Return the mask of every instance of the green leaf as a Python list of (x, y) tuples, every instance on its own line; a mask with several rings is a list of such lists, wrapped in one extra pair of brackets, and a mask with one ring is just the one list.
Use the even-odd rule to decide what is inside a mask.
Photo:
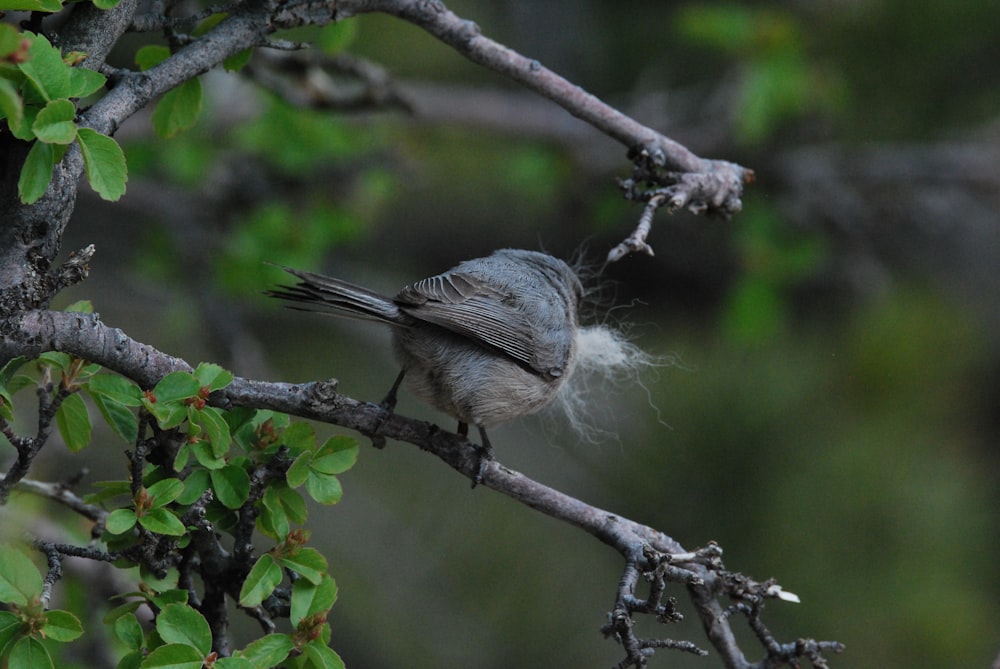
[(156, 384), (153, 390), (157, 403), (164, 403), (192, 398), (198, 395), (201, 385), (191, 373), (176, 371), (168, 374)]
[(83, 156), (86, 174), (91, 187), (105, 200), (116, 201), (124, 194), (127, 177), (127, 168), (124, 154), (116, 141), (109, 137), (89, 128), (78, 128), (77, 137)]
[(54, 669), (52, 658), (40, 641), (33, 637), (23, 637), (14, 644), (9, 654), (5, 665), (6, 669)]
[(308, 659), (314, 669), (345, 669), (345, 665), (342, 659), (327, 645), (317, 640), (305, 644), (302, 649), (303, 653)]
[(8, 421), (12, 421), (14, 417), (12, 394), (5, 388), (0, 385), (0, 417)]
[(164, 508), (156, 508), (150, 510), (138, 519), (139, 523), (148, 530), (155, 533), (171, 536), (181, 536), (185, 534), (186, 530), (185, 526), (176, 515)]
[(25, 356), (18, 356), (7, 361), (0, 369), (0, 386), (8, 386), (20, 368), (24, 366), (30, 360)]
[(356, 462), (359, 451), (359, 444), (354, 438), (347, 436), (334, 436), (327, 440), (314, 457), (310, 467), (317, 472), (325, 474), (340, 474), (350, 469)]
[(299, 453), (305, 450), (314, 451), (317, 445), (316, 443), (315, 432), (310, 424), (302, 422), (297, 422), (291, 424), (281, 435), (282, 443), (286, 445), (293, 453)]
[(21, 33), (12, 25), (5, 23), (0, 24), (0, 58), (4, 58), (21, 50)]
[(94, 5), (99, 9), (106, 10), (112, 9), (117, 6), (120, 2), (120, 0), (93, 0)]
[(35, 138), (32, 127), (34, 120), (41, 108), (38, 104), (28, 104), (26, 103), (20, 123), (15, 124), (8, 121), (8, 127), (12, 134), (17, 138), (27, 142), (33, 141)]
[(230, 509), (238, 509), (245, 503), (249, 496), (250, 488), (250, 479), (245, 470), (240, 466), (229, 464), (220, 469), (211, 471), (211, 479), (216, 498), (225, 506)]
[(105, 420), (120, 437), (130, 444), (136, 440), (138, 429), (138, 419), (129, 408), (142, 405), (142, 393), (138, 386), (121, 376), (110, 374), (97, 374), (89, 380), (85, 389), (94, 401)]
[(207, 469), (212, 470), (220, 469), (225, 466), (226, 462), (224, 458), (215, 454), (213, 444), (207, 441), (200, 441), (189, 445), (190, 452), (192, 453), (199, 464)]
[(176, 478), (166, 478), (155, 483), (147, 488), (147, 494), (153, 498), (152, 508), (160, 508), (173, 501), (184, 491), (184, 482)]
[(213, 669), (258, 669), (253, 663), (246, 659), (239, 657), (230, 656), (230, 657), (219, 658), (214, 664)]
[(280, 507), (273, 510), (264, 505), (257, 518), (256, 523), (259, 530), (266, 535), (276, 540), (282, 540), (286, 538), (291, 529), (287, 516)]
[(253, 49), (246, 49), (223, 60), (223, 67), (226, 72), (238, 72), (244, 68), (250, 61), (253, 53)]
[[(111, 625), (122, 617), (133, 615), (136, 610), (141, 606), (145, 604), (145, 600), (131, 600), (113, 608), (103, 616), (102, 621), (103, 625)], [(112, 597), (120, 599), (133, 596), (138, 597), (148, 597), (147, 594), (137, 591), (126, 593), (121, 593)]]
[(194, 469), (187, 477), (184, 481), (184, 490), (176, 501), (181, 504), (188, 505), (192, 504), (199, 499), (204, 492), (208, 489), (210, 482), (210, 476), (209, 472), (203, 469)]
[(299, 574), (312, 584), (319, 584), (326, 573), (328, 566), (325, 557), (314, 548), (301, 548), (292, 555), (279, 558), (278, 562), (285, 567)]
[(142, 663), (147, 656), (143, 650), (139, 649), (127, 653), (121, 658), (116, 666), (116, 669), (141, 669)]
[(70, 67), (63, 61), (60, 51), (52, 45), (44, 35), (37, 35), (26, 31), (23, 36), (32, 42), (28, 52), (28, 60), (18, 64), (19, 68), (31, 82), (37, 92), (43, 100), (48, 101), (69, 97), (70, 92)]
[(132, 529), (136, 522), (136, 516), (134, 511), (130, 509), (118, 509), (110, 512), (105, 520), (105, 527), (108, 532), (115, 535), (122, 534)]
[(224, 457), (228, 452), (232, 440), (227, 423), (219, 410), (213, 407), (205, 407), (200, 410), (193, 410), (189, 413), (193, 422), (204, 430), (204, 435), (211, 445), (213, 454), (218, 458)]
[(32, 125), (32, 129), (36, 137), (42, 142), (61, 144), (70, 144), (76, 137), (77, 126), (74, 122), (76, 114), (76, 106), (66, 98), (49, 101), (37, 115)]
[(100, 503), (118, 496), (127, 495), (131, 496), (131, 488), (128, 481), (120, 480), (116, 481), (101, 481), (93, 483), (93, 487), (98, 491), (85, 496), (85, 501), (93, 504)]
[[(170, 604), (187, 604), (189, 595), (188, 590), (176, 588), (172, 589), (162, 590), (159, 594), (152, 598), (154, 604), (160, 608), (164, 608)], [(144, 579), (147, 584), (156, 587), (148, 579)]]
[(239, 595), (239, 605), (246, 607), (254, 607), (260, 605), (274, 590), (280, 583), (282, 579), (282, 570), (269, 553), (260, 556), (245, 579)]
[(17, 126), (22, 123), (23, 115), (23, 102), (14, 84), (5, 78), (0, 78), (0, 118), (5, 118), (9, 120), (10, 125)]
[(334, 580), (328, 575), (324, 575), (319, 584), (313, 584), (304, 579), (300, 579), (293, 584), (291, 600), (290, 621), (296, 627), (301, 620), (309, 616), (327, 611), (331, 609), (336, 600), (338, 590)]
[(141, 669), (202, 669), (204, 661), (203, 655), (196, 649), (189, 645), (183, 644), (166, 644), (153, 650), (140, 665)]
[(186, 644), (198, 650), (204, 656), (211, 652), (212, 636), (208, 623), (202, 614), (185, 604), (167, 604), (156, 618), (156, 629), (162, 639), (168, 643)]
[(342, 487), (338, 479), (334, 475), (318, 474), (312, 471), (306, 481), (306, 489), (310, 496), (316, 501), (322, 504), (329, 505), (336, 504), (341, 500), (343, 493)]
[(137, 50), (134, 61), (141, 71), (145, 71), (157, 65), (167, 59), (170, 55), (170, 51), (168, 47), (160, 45), (146, 45)]
[(340, 52), (350, 47), (357, 37), (359, 25), (358, 21), (345, 20), (329, 23), (320, 29), (316, 43), (326, 54), (332, 55)]
[(193, 32), (193, 36), (200, 37), (205, 35), (220, 24), (227, 16), (227, 13), (220, 12), (216, 12), (207, 17), (196, 26)]
[(18, 616), (8, 611), (4, 611), (0, 610), (0, 658), (4, 655), (8, 646), (16, 639), (23, 634), (26, 628)]
[(235, 655), (244, 657), (252, 662), (255, 667), (270, 667), (277, 666), (286, 659), (295, 646), (291, 638), (286, 634), (277, 633), (264, 636), (259, 638), (247, 645), (245, 649), (238, 651)]
[[(143, 647), (144, 639), (144, 633), (141, 625), (133, 612), (127, 612), (114, 620), (112, 628), (115, 637), (129, 648), (137, 651)], [(139, 601), (131, 603), (139, 606)]]
[(200, 113), (202, 104), (202, 89), (200, 79), (195, 78), (187, 81), (164, 94), (157, 104), (152, 116), (153, 128), (161, 138), (169, 138), (184, 130), (188, 129), (195, 124)]
[(75, 67), (70, 70), (70, 98), (80, 98), (88, 96), (95, 92), (105, 85), (106, 81), (106, 77), (101, 73), (82, 67)]
[(150, 403), (147, 407), (152, 415), (156, 418), (157, 423), (161, 428), (170, 429), (179, 426), (188, 416), (187, 406), (183, 403), (178, 401), (163, 403), (164, 402)]
[(67, 611), (54, 609), (48, 611), (45, 615), (45, 623), (41, 631), (45, 637), (59, 642), (68, 642), (80, 637), (83, 633), (83, 628), (78, 618), (73, 614)]
[(299, 493), (283, 485), (278, 484), (268, 488), (276, 493), (279, 500), (286, 513), (291, 521), (297, 524), (301, 524), (305, 522), (308, 515), (308, 511), (305, 500)]
[(290, 523), (303, 523), (307, 516), (307, 510), (304, 499), (298, 493), (284, 485), (276, 484), (266, 488), (263, 498), (264, 513), (259, 517), (267, 523), (275, 538), (280, 540), (285, 538), (290, 530)]
[(293, 462), (286, 472), (285, 477), (286, 481), (290, 487), (295, 488), (306, 482), (310, 472), (310, 465), (314, 455), (308, 451), (303, 451)]
[(256, 410), (245, 407), (234, 407), (225, 412), (223, 416), (229, 426), (231, 433), (234, 434), (245, 425), (251, 424), (256, 415)]
[(21, 606), (25, 605), (41, 592), (43, 582), (40, 573), (35, 565), (26, 555), (11, 544), (3, 543), (0, 548), (0, 601), (6, 602)]
[(55, 368), (61, 371), (67, 371), (72, 363), (72, 359), (68, 354), (60, 352), (50, 351), (37, 356), (39, 363)]
[(24, 356), (18, 356), (10, 360), (0, 368), (0, 415), (9, 420), (14, 420), (12, 396), (22, 388), (35, 383), (27, 376), (17, 374), (18, 370), (29, 360)]
[(58, 408), (56, 415), (56, 421), (61, 436), (69, 449), (73, 452), (78, 452), (89, 444), (91, 436), (91, 422), (84, 401), (77, 392), (66, 397)]
[(62, 311), (69, 313), (83, 313), (90, 314), (94, 313), (93, 303), (89, 300), (78, 300), (65, 307)]
[(17, 374), (5, 384), (6, 389), (12, 394), (16, 394), (25, 388), (37, 388), (37, 381), (33, 378), (25, 374)]
[(194, 372), (195, 377), (203, 387), (208, 387), (209, 391), (213, 392), (229, 385), (233, 379), (232, 373), (217, 364), (201, 362), (197, 367)]
[(134, 412), (126, 406), (101, 395), (91, 395), (94, 402), (105, 421), (119, 437), (128, 443), (134, 443), (138, 435), (138, 419)]
[(35, 141), (29, 151), (21, 170), (18, 182), (18, 191), (21, 202), (25, 204), (32, 204), (44, 195), (51, 181), (56, 152), (51, 144)]
[(0, 11), (12, 10), (21, 11), (57, 12), (61, 10), (62, 6), (59, 0), (0, 0)]

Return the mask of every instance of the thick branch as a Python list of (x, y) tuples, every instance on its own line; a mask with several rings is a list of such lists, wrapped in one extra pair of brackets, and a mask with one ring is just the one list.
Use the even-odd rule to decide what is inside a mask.
[[(766, 666), (778, 666), (807, 656), (815, 666), (825, 666), (820, 652), (840, 652), (839, 643), (801, 640), (793, 644), (777, 644), (758, 617), (765, 597), (783, 598), (779, 587), (771, 582), (761, 584), (723, 569), (719, 547), (712, 545), (691, 554), (665, 533), (570, 497), (491, 460), (482, 471), (478, 449), (459, 435), (442, 431), (435, 425), (391, 413), (377, 405), (358, 401), (337, 393), (335, 381), (288, 384), (236, 378), (229, 386), (211, 395), (210, 402), (220, 407), (241, 406), (271, 410), (351, 428), (377, 441), (389, 437), (429, 451), (472, 480), (481, 473), (481, 483), (545, 514), (580, 528), (613, 548), (625, 558), (625, 574), (619, 584), (611, 626), (628, 654), (621, 666), (643, 666), (653, 649), (667, 647), (700, 653), (693, 643), (659, 639), (640, 639), (631, 634), (633, 613), (652, 614), (662, 623), (679, 619), (671, 601), (663, 602), (666, 582), (686, 584), (708, 637), (728, 668), (751, 669), (734, 637), (727, 612), (718, 601), (722, 595), (738, 602), (731, 610), (745, 614), (767, 650)], [(191, 371), (190, 364), (133, 340), (120, 331), (104, 325), (95, 314), (34, 311), (12, 318), (0, 342), (0, 362), (15, 355), (35, 356), (47, 350), (64, 351), (114, 370), (148, 387), (171, 371)], [(636, 597), (634, 590), (640, 573), (653, 584), (646, 599)], [(245, 539), (236, 543), (235, 552), (251, 550)], [(217, 558), (224, 563), (229, 556), (219, 553)]]
[[(643, 565), (643, 570), (658, 573), (660, 578), (687, 583), (711, 640), (722, 655), (727, 667), (749, 667), (733, 636), (729, 622), (716, 598), (719, 593), (714, 573), (698, 553), (686, 553), (681, 545), (662, 532), (585, 503), (535, 481), (492, 460), (482, 473), (482, 484), (515, 499), (554, 518), (579, 527), (615, 549), (626, 558), (627, 572)], [(210, 397), (214, 405), (264, 408), (347, 427), (373, 438), (390, 438), (411, 443), (434, 454), (472, 480), (479, 473), (480, 461), (477, 449), (460, 436), (442, 431), (430, 423), (392, 414), (374, 404), (361, 402), (337, 393), (335, 381), (300, 384), (275, 383), (236, 378), (231, 385)], [(191, 371), (190, 364), (132, 340), (119, 330), (105, 326), (95, 315), (57, 312), (30, 312), (18, 318), (19, 331), (0, 341), (0, 359), (15, 354), (34, 356), (45, 350), (61, 350), (97, 363), (150, 387), (171, 370)], [(633, 598), (634, 581), (625, 580), (616, 599), (624, 604), (618, 616), (661, 610), (658, 602), (662, 588), (651, 594), (648, 603)], [(689, 643), (633, 639), (636, 663), (656, 647), (696, 648)]]
[[(20, 293), (14, 301), (33, 306), (47, 305), (49, 287), (44, 285), (46, 272), (59, 251), (63, 233), (75, 205), (78, 181), (83, 172), (84, 165), (78, 146), (73, 144), (62, 161), (54, 167), (51, 181), (45, 195), (35, 204), (28, 206), (19, 203), (17, 192), (18, 177), (29, 145), (16, 139), (8, 133), (0, 132), (0, 216), (4, 227), (0, 234), (0, 290), (12, 287)], [(111, 10), (100, 10), (88, 2), (77, 5), (59, 34), (62, 49), (69, 51), (80, 51), (88, 54), (81, 66), (97, 70), (125, 30), (135, 10), (136, 0), (124, 0)]]
[(230, 15), (204, 36), (181, 49), (158, 65), (142, 72), (117, 73), (113, 89), (82, 115), (82, 124), (110, 135), (129, 117), (152, 102), (156, 97), (215, 67), (228, 57), (259, 44), (273, 28), (270, 21), (270, 11), (264, 2), (249, 3), (239, 12)]
[(97, 71), (103, 66), (108, 55), (129, 26), (136, 11), (138, 0), (123, 0), (110, 10), (101, 9), (90, 3), (82, 4), (75, 7), (66, 24), (59, 32), (60, 46), (64, 51), (75, 51), (85, 53), (86, 57), (79, 66)]
[[(65, 506), (89, 520), (99, 523), (103, 521), (107, 514), (105, 510), (99, 506), (88, 503), (78, 496), (64, 483), (39, 481), (31, 479), (23, 478), (14, 485), (15, 490), (32, 493), (41, 497), (48, 498)], [(0, 483), (4, 482), (4, 475), (0, 474)]]

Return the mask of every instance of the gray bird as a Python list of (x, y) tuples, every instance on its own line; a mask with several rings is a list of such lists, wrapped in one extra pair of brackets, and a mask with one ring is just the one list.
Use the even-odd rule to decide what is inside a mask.
[(399, 385), (405, 380), (410, 391), (425, 402), (458, 419), (458, 433), (467, 437), (469, 424), (477, 426), (482, 442), (480, 470), (493, 453), (485, 428), (537, 411), (549, 403), (575, 369), (578, 308), (582, 293), (581, 282), (569, 264), (544, 253), (503, 248), (486, 257), (465, 261), (444, 273), (412, 283), (392, 298), (335, 278), (285, 267), (300, 282), (267, 292), (271, 296), (316, 307), (330, 314), (385, 323), (392, 327), (393, 348), (402, 369), (382, 405), (393, 410)]

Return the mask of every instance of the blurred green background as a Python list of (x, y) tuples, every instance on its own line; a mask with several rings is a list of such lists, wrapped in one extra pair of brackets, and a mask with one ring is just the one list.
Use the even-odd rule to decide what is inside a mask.
[[(757, 171), (742, 214), (730, 221), (659, 214), (650, 237), (657, 257), (631, 257), (608, 269), (592, 318), (622, 325), (642, 349), (680, 362), (594, 391), (597, 444), (580, 440), (554, 415), (525, 420), (492, 434), (501, 462), (586, 501), (652, 525), (692, 548), (716, 539), (729, 567), (762, 579), (774, 576), (803, 603), (770, 603), (764, 616), (782, 641), (811, 636), (848, 645), (832, 667), (988, 667), (1000, 651), (1000, 495), (997, 488), (1000, 386), (1000, 5), (992, 0), (862, 0), (743, 3), (581, 0), (465, 1), (448, 6), (504, 42), (705, 156), (735, 160)], [(109, 325), (188, 361), (215, 360), (243, 376), (289, 381), (335, 377), (353, 398), (379, 400), (395, 376), (387, 334), (366, 326), (283, 310), (259, 293), (279, 278), (262, 261), (318, 269), (386, 292), (504, 245), (539, 249), (596, 262), (636, 224), (640, 209), (622, 200), (613, 180), (628, 174), (625, 150), (547, 102), (464, 60), (411, 25), (383, 16), (362, 16), (322, 33), (329, 54), (364, 56), (382, 64), (411, 108), (333, 113), (288, 108), (229, 73), (208, 74), (203, 121), (169, 142), (155, 139), (144, 115), (121, 129), (131, 169), (128, 194), (115, 206), (84, 194), (66, 238), (66, 250), (96, 243), (91, 279), (62, 296), (66, 303), (88, 297)], [(599, 634), (623, 565), (603, 544), (466, 481), (413, 447), (392, 443), (385, 451), (363, 450), (357, 467), (344, 477), (344, 502), (314, 515), (315, 541), (326, 549), (341, 594), (332, 616), (335, 647), (351, 667), (610, 667), (622, 657), (617, 646)], [(671, 629), (642, 622), (642, 633), (704, 641), (682, 592), (677, 592), (689, 620)], [(102, 450), (117, 468), (122, 446), (108, 433), (105, 445), (72, 457), (50, 454), (63, 473)], [(720, 660), (659, 652), (650, 666), (716, 667)], [(403, 398), (400, 411), (451, 426), (451, 421)]]

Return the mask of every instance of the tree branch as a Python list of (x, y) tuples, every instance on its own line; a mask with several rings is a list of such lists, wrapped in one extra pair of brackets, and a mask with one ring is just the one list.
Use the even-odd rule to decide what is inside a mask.
[[(663, 189), (671, 208), (686, 207), (694, 211), (728, 216), (740, 211), (743, 185), (752, 180), (752, 171), (728, 161), (702, 159), (680, 144), (643, 125), (536, 62), (482, 35), (476, 24), (458, 17), (437, 0), (294, 0), (286, 3), (252, 0), (237, 6), (215, 27), (148, 71), (111, 70), (103, 66), (107, 55), (126, 29), (156, 27), (158, 17), (145, 15), (136, 21), (136, 0), (125, 0), (108, 12), (89, 5), (77, 7), (59, 33), (61, 47), (88, 53), (82, 66), (111, 73), (108, 93), (79, 115), (78, 124), (111, 135), (127, 119), (162, 94), (222, 63), (227, 58), (251, 47), (267, 45), (267, 36), (275, 30), (309, 24), (321, 25), (360, 13), (383, 12), (413, 23), (453, 48), (470, 60), (498, 72), (541, 94), (628, 148), (630, 158), (643, 172), (651, 187)], [(0, 302), (19, 303), (24, 309), (47, 306), (46, 286), (40, 281), (59, 251), (62, 235), (73, 209), (83, 162), (78, 144), (71, 144), (63, 160), (56, 166), (46, 195), (31, 207), (19, 204), (15, 184), (27, 151), (25, 144), (0, 134), (0, 147), (4, 156), (0, 169), (0, 217), (8, 224), (0, 234)], [(196, 12), (187, 17), (163, 19), (161, 26), (180, 24), (201, 14)]]
[(261, 43), (266, 35), (273, 30), (269, 5), (260, 1), (244, 4), (241, 10), (230, 15), (202, 37), (184, 47), (156, 66), (141, 72), (120, 71), (109, 92), (81, 115), (81, 124), (107, 134), (113, 134), (123, 122), (158, 96), (222, 63), (226, 58)]
[(682, 145), (643, 125), (533, 60), (482, 35), (477, 25), (456, 15), (437, 0), (366, 0), (362, 2), (341, 2), (336, 5), (344, 14), (377, 11), (397, 16), (418, 26), (455, 49), (471, 61), (503, 74), (555, 102), (566, 110), (627, 147), (631, 159), (650, 172), (655, 184), (669, 188), (672, 207), (689, 207), (694, 211), (730, 216), (740, 211), (743, 185), (753, 181), (753, 171), (728, 161), (702, 159)]
[[(709, 639), (728, 668), (751, 669), (737, 643), (730, 622), (731, 612), (744, 613), (768, 654), (761, 667), (794, 664), (804, 656), (817, 667), (825, 667), (821, 652), (840, 652), (839, 643), (800, 640), (792, 644), (778, 644), (759, 620), (764, 598), (791, 598), (771, 581), (759, 583), (723, 568), (720, 548), (714, 545), (689, 553), (676, 540), (655, 529), (575, 499), (491, 460), (482, 471), (481, 483), (551, 517), (581, 529), (618, 551), (626, 561), (616, 592), (615, 603), (605, 633), (615, 636), (627, 653), (620, 666), (643, 666), (654, 649), (668, 647), (693, 652), (701, 652), (692, 642), (663, 639), (639, 639), (633, 634), (634, 614), (648, 614), (665, 624), (680, 619), (671, 600), (663, 601), (667, 583), (685, 584)], [(336, 381), (291, 384), (235, 378), (229, 386), (210, 395), (210, 403), (223, 408), (238, 406), (272, 410), (350, 428), (375, 440), (387, 437), (412, 444), (436, 456), (473, 481), (481, 467), (478, 449), (463, 437), (440, 430), (436, 425), (394, 414), (377, 405), (348, 398), (336, 391)], [(111, 369), (149, 388), (170, 371), (192, 371), (190, 364), (131, 339), (121, 331), (104, 325), (95, 314), (34, 311), (12, 319), (0, 342), (0, 361), (15, 355), (35, 356), (46, 350), (64, 351)], [(647, 598), (634, 594), (641, 575), (652, 584)], [(737, 603), (727, 612), (718, 601), (723, 596)], [(236, 543), (236, 552), (249, 549)]]
[[(108, 513), (99, 506), (87, 503), (72, 491), (66, 483), (39, 481), (32, 479), (24, 478), (14, 484), (13, 488), (23, 492), (27, 492), (56, 501), (84, 517), (96, 523), (102, 523)], [(5, 480), (4, 475), (0, 474), (0, 484)]]

